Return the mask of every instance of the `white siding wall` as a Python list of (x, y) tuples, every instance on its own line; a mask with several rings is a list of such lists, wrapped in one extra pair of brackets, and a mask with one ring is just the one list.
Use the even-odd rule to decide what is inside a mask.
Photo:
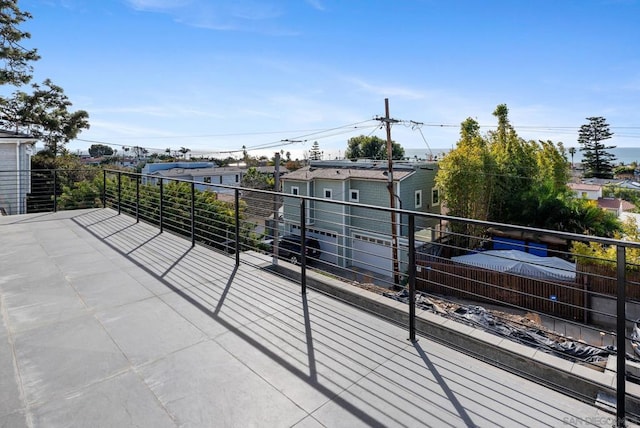
[(0, 214), (18, 214), (18, 205), (16, 195), (17, 188), (16, 161), (16, 147), (15, 143), (0, 143)]
[(32, 148), (30, 144), (20, 144), (19, 151), (19, 164), (16, 160), (16, 148), (17, 142), (0, 142), (0, 208), (7, 214), (21, 214), (26, 212), (26, 196), (30, 191), (30, 160)]

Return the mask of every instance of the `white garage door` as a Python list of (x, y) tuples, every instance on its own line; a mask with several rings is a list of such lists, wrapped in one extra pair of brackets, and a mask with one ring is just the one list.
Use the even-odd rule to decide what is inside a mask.
[(388, 276), (392, 276), (393, 269), (391, 241), (383, 239), (370, 237), (364, 235), (354, 234), (352, 241), (352, 266), (377, 273), (383, 274)]

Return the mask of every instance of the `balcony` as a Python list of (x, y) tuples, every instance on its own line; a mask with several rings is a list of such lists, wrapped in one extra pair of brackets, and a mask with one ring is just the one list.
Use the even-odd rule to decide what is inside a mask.
[[(322, 260), (293, 265), (268, 255), (243, 228), (252, 221), (233, 211), (228, 227), (208, 224), (209, 229), (199, 228), (197, 198), (192, 196), (189, 182), (183, 204), (148, 196), (167, 196), (162, 185), (144, 188), (133, 173), (105, 172), (98, 207), (0, 217), (0, 311), (2, 315), (0, 358), (2, 362), (0, 420), (6, 426), (185, 426), (362, 426), (591, 425), (612, 426), (622, 408), (627, 421), (636, 420), (636, 384), (626, 380), (626, 369), (591, 367), (588, 362), (562, 358), (547, 349), (536, 348), (430, 309), (424, 301), (460, 302), (462, 292), (493, 308), (499, 303), (468, 287), (435, 294), (425, 291), (439, 274), (460, 275), (439, 265), (446, 261), (407, 235), (406, 262), (431, 275), (423, 278), (417, 270), (400, 271), (411, 306), (353, 281), (367, 277), (394, 298), (387, 277)], [(581, 320), (567, 319), (559, 309), (540, 307), (537, 315), (585, 338), (619, 343), (615, 330), (601, 337), (600, 330)], [(233, 237), (238, 250), (231, 253), (215, 249), (213, 237)], [(395, 210), (410, 231), (415, 223), (412, 212)], [(622, 269), (622, 299), (636, 285), (626, 280)], [(389, 210), (372, 208), (372, 217), (384, 222)], [(590, 315), (606, 317), (608, 311), (584, 308)], [(52, 194), (44, 199), (56, 206), (63, 195)], [(436, 285), (446, 290), (452, 282), (440, 277)], [(240, 208), (241, 188), (229, 204)], [(625, 349), (631, 332), (622, 328)], [(633, 244), (615, 241), (617, 248), (631, 248)], [(518, 309), (513, 303), (501, 305), (505, 311)], [(616, 398), (625, 397), (625, 405), (615, 407)], [(304, 198), (299, 199), (301, 214), (305, 212)], [(619, 361), (619, 354), (612, 354), (610, 364)], [(437, 241), (449, 251), (456, 246)], [(569, 305), (559, 298), (551, 305)]]

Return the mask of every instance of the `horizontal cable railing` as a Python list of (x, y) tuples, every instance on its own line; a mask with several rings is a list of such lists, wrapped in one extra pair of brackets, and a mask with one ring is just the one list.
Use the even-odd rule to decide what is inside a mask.
[[(157, 227), (236, 258), (238, 264), (241, 251), (256, 251), (272, 255), (275, 264), (294, 263), (301, 272), (301, 287), (306, 288), (306, 270), (310, 269), (364, 286), (409, 305), (409, 335), (414, 340), (418, 327), (415, 321), (416, 308), (430, 311), (599, 371), (616, 370), (618, 417), (638, 417), (625, 409), (627, 372), (627, 364), (640, 364), (640, 329), (636, 329), (636, 320), (640, 318), (640, 243), (473, 220), (407, 210), (365, 205), (358, 203), (227, 185), (205, 183), (113, 170), (88, 169), (84, 170), (41, 170), (28, 172), (0, 171), (0, 213), (15, 214), (93, 207), (108, 207)], [(606, 255), (573, 252), (576, 243), (611, 249)], [(609, 357), (615, 358), (615, 368), (608, 367)]]

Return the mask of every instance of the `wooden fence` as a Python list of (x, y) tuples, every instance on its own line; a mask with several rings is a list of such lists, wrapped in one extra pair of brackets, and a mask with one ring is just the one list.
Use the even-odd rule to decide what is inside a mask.
[[(610, 266), (598, 264), (585, 264), (579, 263), (577, 269), (576, 282), (583, 285), (588, 292), (602, 294), (609, 296), (617, 296), (617, 273), (614, 266)], [(627, 270), (625, 278), (626, 278), (625, 297), (631, 300), (640, 301), (640, 272)]]
[(416, 286), (417, 290), (426, 292), (482, 302), (501, 303), (513, 305), (530, 310), (553, 315), (568, 319), (584, 321), (586, 314), (585, 307), (588, 301), (586, 297), (586, 291), (582, 283), (558, 281), (552, 281), (526, 277), (469, 266), (450, 261), (440, 259), (436, 261), (423, 261), (417, 275)]

